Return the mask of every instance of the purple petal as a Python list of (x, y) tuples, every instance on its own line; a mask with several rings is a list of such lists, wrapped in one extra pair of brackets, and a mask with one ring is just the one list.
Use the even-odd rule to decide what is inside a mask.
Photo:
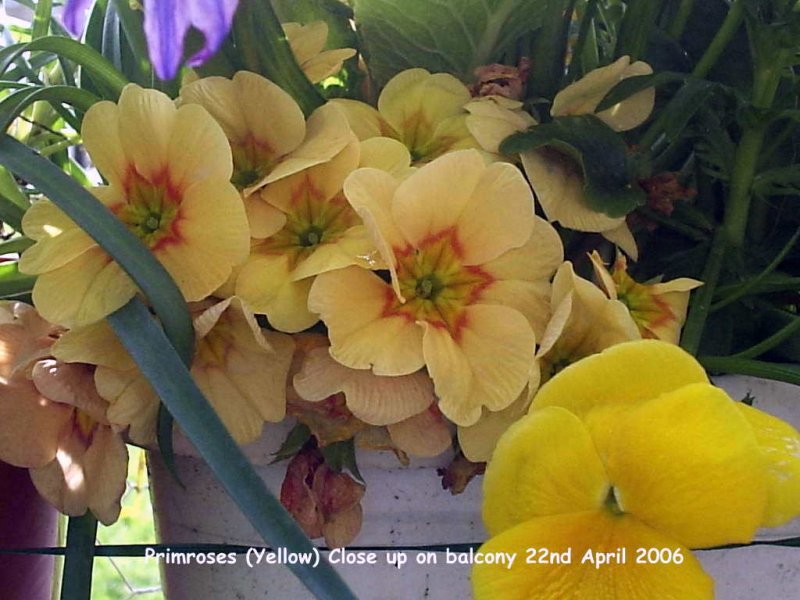
[(183, 56), (184, 38), (190, 24), (190, 8), (193, 4), (193, 0), (149, 0), (144, 3), (144, 28), (147, 40), (150, 59), (157, 76), (164, 81), (175, 78)]
[(205, 45), (186, 62), (191, 66), (199, 66), (219, 50), (231, 26), (234, 14), (238, 4), (238, 0), (191, 0), (187, 2), (191, 23), (194, 27), (203, 33), (205, 37)]
[(86, 18), (86, 12), (95, 0), (67, 0), (63, 10), (62, 18), (62, 22), (64, 26), (70, 33), (76, 37), (80, 36), (83, 30)]

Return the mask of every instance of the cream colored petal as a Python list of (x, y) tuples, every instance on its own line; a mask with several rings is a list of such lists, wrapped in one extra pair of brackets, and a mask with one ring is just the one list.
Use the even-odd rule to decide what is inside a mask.
[(167, 153), (171, 183), (183, 189), (187, 186), (200, 181), (220, 179), (226, 181), (230, 180), (233, 167), (229, 142), (221, 128), (204, 108), (195, 104), (187, 104), (179, 108), (175, 116), (174, 127), (168, 143)]
[(589, 208), (583, 200), (583, 178), (579, 166), (566, 156), (550, 149), (538, 149), (525, 152), (520, 155), (524, 169), (548, 220), (557, 221), (563, 226), (580, 231), (602, 232), (617, 228), (624, 223), (624, 217), (612, 218)]
[(476, 151), (466, 150), (447, 154), (422, 168), (398, 185), (391, 208), (393, 219), (405, 239), (413, 245), (417, 246), (431, 236), (453, 227), (457, 224), (466, 206), (471, 200), (486, 168), (482, 158)]
[(283, 23), (282, 26), (298, 64), (302, 65), (322, 51), (325, 45), (328, 35), (328, 26), (325, 21), (319, 20), (303, 25), (296, 23)]
[(0, 460), (18, 467), (34, 468), (43, 467), (55, 458), (60, 432), (72, 420), (73, 408), (44, 399), (31, 382), (24, 378), (16, 378), (0, 386)]
[(431, 128), (446, 118), (460, 113), (465, 105), (470, 99), (470, 94), (465, 85), (452, 75), (444, 73), (431, 74), (423, 69), (408, 69), (394, 76), (386, 85), (382, 91), (378, 101), (378, 110), (393, 128), (399, 132), (407, 145), (415, 146), (414, 141), (424, 137), (424, 128)]
[(178, 241), (154, 248), (156, 256), (169, 272), (188, 301), (202, 300), (227, 280), (234, 265), (242, 262), (248, 256), (250, 243), (248, 223), (241, 198), (232, 185), (224, 181), (209, 182), (189, 187), (185, 193), (177, 217)]
[(124, 370), (111, 369), (100, 366), (95, 370), (95, 384), (100, 395), (110, 403), (107, 413), (108, 420), (118, 430), (128, 429), (128, 436), (132, 442), (145, 446), (151, 446), (156, 443), (157, 424), (160, 401), (156, 393), (145, 377), (135, 368)]
[(120, 437), (108, 427), (102, 426), (96, 431), (91, 444), (84, 455), (84, 468), (87, 480), (87, 493), (88, 507), (101, 523), (109, 525), (115, 522), (119, 516), (121, 508), (120, 501), (126, 489), (128, 458), (127, 447)]
[(302, 69), (308, 79), (313, 83), (319, 83), (328, 77), (336, 74), (342, 69), (344, 61), (349, 59), (356, 55), (356, 50), (351, 48), (338, 48), (323, 52), (312, 58), (302, 64)]
[(503, 410), (493, 412), (484, 410), (479, 420), (473, 425), (465, 427), (459, 426), (457, 430), (459, 445), (466, 458), (475, 463), (490, 461), (498, 441), (508, 428), (526, 414), (531, 401), (531, 396), (526, 388), (513, 403)]
[(61, 268), (49, 272), (39, 276), (33, 288), (33, 301), (42, 316), (49, 321), (69, 327), (75, 327), (96, 322), (127, 303), (136, 294), (136, 288), (132, 281), (110, 257), (98, 247), (91, 249)]
[(422, 330), (404, 316), (394, 316), (385, 313), (385, 308), (395, 302), (394, 291), (375, 274), (356, 266), (317, 275), (309, 295), (309, 309), (318, 314), (328, 327), (332, 356), (344, 365), (357, 369), (372, 368), (377, 375), (402, 375), (415, 372), (425, 364), (422, 354)]
[[(655, 104), (655, 89), (651, 87), (638, 92), (621, 102), (597, 114), (596, 115), (616, 131), (626, 131), (634, 128), (645, 122), (652, 112)], [(653, 70), (646, 62), (638, 61), (629, 65), (622, 78), (652, 74)]]
[(516, 167), (506, 163), (496, 163), (486, 167), (458, 219), (457, 226), (458, 238), (462, 245), (461, 262), (466, 265), (479, 265), (496, 259), (509, 250), (523, 246), (531, 237), (534, 227), (534, 203), (530, 189), (521, 173)]
[(129, 160), (125, 153), (120, 139), (119, 110), (117, 105), (108, 101), (94, 103), (85, 114), (81, 128), (81, 137), (87, 151), (98, 170), (109, 183), (115, 186), (121, 186), (125, 179)]
[(74, 363), (65, 363), (50, 359), (46, 359), (36, 362), (31, 371), (31, 380), (39, 392), (45, 397), (55, 402), (75, 407), (98, 423), (106, 423), (105, 415), (108, 404), (98, 395), (94, 385), (91, 368), (87, 365)]
[(346, 267), (354, 264), (367, 268), (374, 268), (378, 259), (376, 250), (371, 237), (365, 226), (354, 226), (335, 239), (317, 246), (313, 253), (300, 263), (291, 274), (292, 279), (296, 281), (322, 273)]
[(163, 173), (168, 164), (170, 139), (174, 130), (177, 110), (171, 99), (165, 94), (156, 90), (141, 88), (133, 83), (124, 88), (119, 100), (118, 107), (119, 139), (128, 161), (132, 162), (137, 172), (150, 181), (156, 181)]
[(328, 102), (340, 109), (343, 113), (354, 134), (362, 141), (375, 137), (389, 137), (398, 139), (398, 135), (375, 108), (363, 102), (347, 99), (333, 99)]
[(43, 467), (30, 470), (31, 480), (39, 493), (43, 498), (61, 512), (69, 516), (81, 516), (87, 511), (89, 499), (88, 487), (84, 465), (84, 458), (87, 449), (85, 440), (68, 424), (62, 432), (56, 458)]
[(401, 180), (415, 171), (411, 167), (411, 156), (406, 146), (397, 140), (387, 137), (375, 137), (361, 141), (361, 153), (359, 166), (378, 169), (385, 171), (397, 179)]
[(479, 420), (482, 406), (494, 411), (501, 410), (514, 402), (527, 384), (535, 352), (535, 336), (524, 316), (513, 309), (501, 306), (474, 305), (464, 309), (460, 327), (455, 338), (448, 331), (424, 324), (423, 350), (426, 364), (436, 387), (440, 410), (455, 423), (462, 426), (472, 425)]
[(538, 340), (542, 338), (550, 318), (550, 284), (545, 280), (533, 282), (518, 280), (500, 280), (493, 283), (481, 293), (480, 302), (488, 304), (496, 304), (509, 307), (514, 309), (526, 317)]
[(597, 282), (600, 287), (610, 299), (616, 300), (618, 296), (616, 285), (613, 280), (611, 275), (597, 250), (593, 250), (589, 255), (589, 256)]
[(623, 221), (618, 227), (600, 232), (603, 237), (617, 246), (634, 261), (638, 261), (638, 248), (635, 240), (626, 222)]
[(236, 295), (242, 298), (255, 312), (266, 314), (272, 326), (279, 330), (294, 333), (312, 326), (319, 318), (308, 309), (308, 294), (313, 280), (292, 281), (286, 256), (256, 256), (251, 258), (242, 268), (236, 281)]
[(261, 433), (264, 421), (257, 409), (249, 403), (245, 395), (221, 369), (193, 369), (193, 376), (198, 386), (207, 398), (227, 429), (236, 442), (240, 444), (250, 443), (257, 439)]
[(22, 222), (23, 231), (26, 236), (36, 241), (52, 239), (66, 232), (79, 227), (62, 210), (49, 200), (43, 199), (34, 202), (23, 215)]
[(129, 355), (106, 320), (89, 325), (69, 330), (62, 335), (52, 346), (52, 353), (53, 357), (63, 362), (76, 362), (108, 367), (114, 369), (126, 370), (134, 367), (133, 359)]
[(464, 109), (471, 113), (466, 118), (466, 125), (470, 133), (478, 142), (483, 149), (489, 152), (498, 153), (500, 144), (504, 139), (516, 132), (523, 131), (536, 124), (535, 119), (528, 113), (520, 109), (520, 103), (514, 103), (516, 108), (510, 108), (498, 102), (498, 97), (491, 96), (474, 100), (465, 105)]
[(253, 194), (244, 199), (244, 206), (250, 229), (250, 237), (257, 239), (265, 239), (273, 235), (282, 229), (286, 223), (286, 215), (282, 212), (262, 199), (260, 194)]
[(498, 279), (510, 279), (537, 282), (550, 279), (563, 261), (563, 246), (560, 238), (553, 226), (536, 215), (533, 231), (531, 235), (523, 246), (512, 249), (495, 259), (482, 265), (483, 269)]
[(65, 231), (54, 237), (42, 239), (22, 253), (19, 263), (20, 272), (30, 274), (41, 274), (62, 267), (93, 247), (97, 247), (97, 243), (83, 230), (76, 227)]
[(452, 444), (452, 436), (449, 424), (441, 413), (434, 405), (428, 409), (403, 421), (388, 425), (387, 429), (393, 443), (402, 451), (412, 456), (425, 457), (437, 456), (450, 448)]
[[(328, 161), (341, 152), (352, 140), (352, 133), (343, 112), (331, 104), (326, 104), (315, 110), (309, 118), (306, 124), (306, 134), (301, 144), (290, 153), (269, 174), (265, 179), (245, 191), (273, 182), (308, 168)], [(271, 120), (275, 119), (268, 112), (261, 110), (262, 118)]]
[[(181, 88), (179, 101), (183, 104), (198, 104), (204, 107), (220, 125), (229, 141), (242, 142), (250, 134), (262, 141), (249, 127), (243, 112), (239, 86), (231, 80), (223, 77), (213, 76), (199, 79), (186, 85)], [(268, 96), (274, 91), (270, 84), (265, 84), (263, 96)], [(299, 144), (304, 131), (302, 112), (299, 119), (301, 124), (299, 138), (295, 144)], [(255, 97), (260, 97), (256, 90)], [(281, 94), (275, 93), (277, 99)], [(289, 118), (289, 122), (296, 119)]]

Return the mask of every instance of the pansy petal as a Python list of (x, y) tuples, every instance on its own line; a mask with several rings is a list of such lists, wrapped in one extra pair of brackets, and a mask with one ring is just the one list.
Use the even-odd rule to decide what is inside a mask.
[(556, 514), (595, 510), (601, 507), (609, 487), (608, 477), (585, 426), (577, 417), (562, 408), (550, 407), (532, 413), (512, 425), (498, 442), (484, 478), (483, 520), (490, 535), (496, 535), (532, 518)]
[[(506, 600), (561, 600), (568, 598), (578, 600), (714, 600), (714, 581), (704, 572), (700, 564), (687, 548), (659, 532), (626, 516), (618, 517), (602, 512), (584, 512), (538, 518), (521, 524), (488, 541), (478, 551), (485, 556), (501, 553), (516, 553), (516, 560), (510, 569), (506, 563), (482, 561), (474, 566), (471, 578), (475, 600), (502, 598)], [(682, 557), (655, 564), (640, 563), (636, 560), (639, 548), (667, 549), (671, 556)]]
[(567, 367), (547, 383), (538, 391), (531, 409), (549, 406), (561, 406), (581, 417), (594, 407), (617, 403), (630, 404), (650, 399), (693, 383), (708, 383), (708, 378), (700, 364), (689, 354), (674, 345), (654, 340), (642, 340), (629, 342), (615, 345), (599, 353), (585, 358)]
[(329, 330), (332, 356), (344, 365), (357, 369), (372, 368), (377, 375), (402, 375), (418, 371), (424, 364), (422, 353), (422, 329), (404, 316), (384, 316), (385, 304), (395, 302), (394, 291), (375, 274), (356, 266), (317, 275), (310, 291), (308, 305), (310, 310), (320, 315)]
[(767, 505), (761, 526), (770, 527), (779, 526), (800, 515), (800, 434), (792, 425), (769, 414), (741, 403), (736, 403), (736, 407), (741, 411), (754, 431), (759, 446), (767, 461), (768, 467), (767, 475), (768, 495)]
[[(760, 525), (767, 499), (766, 461), (759, 449), (752, 428), (724, 391), (705, 383), (688, 385), (662, 395), (622, 413), (610, 446), (607, 468), (620, 509), (654, 528), (669, 534), (689, 547), (700, 548), (732, 543), (749, 542)], [(643, 374), (630, 370), (638, 380), (645, 381)]]

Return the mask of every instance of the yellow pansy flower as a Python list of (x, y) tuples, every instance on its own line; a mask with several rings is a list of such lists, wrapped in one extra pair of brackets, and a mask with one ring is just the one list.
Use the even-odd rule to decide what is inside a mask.
[(292, 22), (282, 23), (283, 29), (296, 60), (308, 79), (313, 83), (318, 83), (326, 78), (339, 72), (342, 68), (343, 62), (357, 54), (354, 48), (340, 48), (324, 51), (328, 35), (328, 24), (323, 21), (315, 21), (304, 25)]
[[(785, 469), (787, 453), (779, 450), (780, 460), (770, 456), (763, 442), (762, 426), (747, 418), (723, 391), (710, 385), (702, 369), (692, 357), (674, 345), (654, 340), (645, 340), (620, 344), (568, 367), (542, 387), (528, 415), (512, 426), (500, 441), (485, 474), (483, 516), (491, 538), (479, 552), (516, 552), (518, 559), (510, 570), (506, 565), (476, 564), (472, 578), (475, 598), (562, 599), (567, 589), (571, 598), (630, 600), (657, 598), (713, 598), (713, 583), (687, 549), (750, 541), (757, 528), (772, 518), (770, 498), (784, 491), (768, 473), (779, 471), (795, 484), (800, 475), (796, 467)], [(546, 548), (548, 552), (569, 553), (570, 560), (526, 563), (529, 548)], [(654, 547), (670, 554), (666, 561), (637, 562), (637, 549)], [(800, 434), (784, 423), (783, 434), (796, 450)], [(599, 565), (596, 558), (603, 553), (611, 562)], [(602, 416), (610, 409), (614, 410), (613, 420)]]
[[(92, 188), (91, 192), (137, 235), (169, 272), (188, 301), (204, 299), (228, 278), (234, 265), (244, 260), (248, 249), (247, 223), (241, 200), (229, 181), (231, 174), (231, 154), (222, 131), (207, 112), (199, 106), (176, 107), (165, 94), (130, 84), (124, 88), (117, 104), (105, 101), (91, 106), (84, 119), (82, 133), (86, 149), (108, 185)], [(136, 292), (136, 286), (118, 264), (56, 206), (46, 200), (35, 203), (23, 216), (23, 231), (37, 243), (23, 253), (19, 265), (22, 272), (38, 275), (33, 291), (33, 301), (45, 320), (71, 327), (96, 322), (125, 304)]]
[(425, 69), (415, 68), (403, 71), (393, 77), (386, 85), (379, 96), (377, 110), (365, 103), (346, 99), (336, 99), (331, 102), (343, 109), (353, 130), (360, 140), (383, 136), (399, 140), (407, 147), (415, 164), (428, 162), (450, 151), (469, 148), (481, 148), (467, 127), (467, 113), (463, 107), (471, 100), (469, 89), (454, 76), (446, 73), (432, 74)]
[(627, 261), (623, 254), (618, 254), (611, 273), (606, 269), (598, 253), (594, 251), (590, 255), (593, 267), (602, 287), (612, 300), (618, 300), (627, 306), (643, 338), (661, 339), (676, 344), (679, 340), (681, 329), (686, 317), (690, 291), (702, 285), (702, 282), (688, 278), (681, 278), (662, 283), (640, 284), (627, 274)]
[(535, 332), (543, 330), (547, 312), (548, 279), (562, 258), (560, 241), (550, 226), (534, 216), (531, 192), (518, 170), (505, 162), (486, 166), (478, 151), (470, 150), (446, 154), (400, 182), (384, 171), (366, 168), (357, 170), (345, 181), (344, 194), (368, 226), (391, 274), (391, 285), (372, 272), (354, 266), (318, 275), (309, 294), (309, 310), (318, 313), (328, 328), (333, 358), (353, 369), (372, 369), (377, 375), (406, 375), (427, 366), (444, 414), (456, 423), (470, 425), (480, 417), (482, 405), (494, 411), (507, 407), (527, 385), (535, 343)]

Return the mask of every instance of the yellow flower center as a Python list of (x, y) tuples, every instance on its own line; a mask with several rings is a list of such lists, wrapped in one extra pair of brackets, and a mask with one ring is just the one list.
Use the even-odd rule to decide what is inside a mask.
[(626, 514), (621, 507), (619, 502), (616, 496), (616, 490), (612, 485), (609, 489), (606, 497), (603, 504), (605, 509), (615, 516), (620, 516)]
[(231, 147), (233, 159), (233, 174), (230, 182), (240, 191), (256, 183), (268, 174), (276, 164), (278, 157), (269, 145), (249, 136), (240, 142), (232, 142)]
[(282, 229), (259, 245), (258, 252), (265, 254), (280, 254), (288, 257), (290, 269), (293, 269), (313, 252), (319, 245), (336, 243), (348, 229), (361, 222), (341, 193), (328, 200), (307, 178), (302, 185), (295, 189), (291, 199), (288, 211), (284, 211), (287, 221)]
[(453, 230), (447, 230), (424, 241), (416, 248), (405, 250), (395, 249), (397, 260), (397, 276), (401, 293), (407, 302), (401, 303), (393, 294), (384, 312), (388, 314), (399, 314), (415, 321), (425, 321), (437, 327), (445, 327), (456, 336), (464, 324), (463, 309), (477, 301), (483, 291), (493, 282), (493, 278), (478, 266), (466, 266), (461, 263), (459, 242)]
[(651, 333), (651, 329), (672, 321), (677, 321), (677, 317), (672, 310), (668, 303), (651, 292), (646, 285), (638, 283), (624, 271), (614, 271), (612, 278), (616, 285), (618, 298), (629, 310), (631, 316), (636, 323), (644, 337), (656, 337)]
[(181, 194), (171, 183), (166, 174), (160, 177), (158, 181), (150, 182), (133, 170), (125, 183), (127, 202), (111, 209), (152, 251), (160, 248), (167, 244), (177, 242), (181, 237), (178, 228), (179, 221), (178, 217)]
[(73, 430), (77, 433), (78, 437), (88, 446), (91, 442), (98, 423), (87, 413), (78, 409), (73, 410), (72, 422)]

